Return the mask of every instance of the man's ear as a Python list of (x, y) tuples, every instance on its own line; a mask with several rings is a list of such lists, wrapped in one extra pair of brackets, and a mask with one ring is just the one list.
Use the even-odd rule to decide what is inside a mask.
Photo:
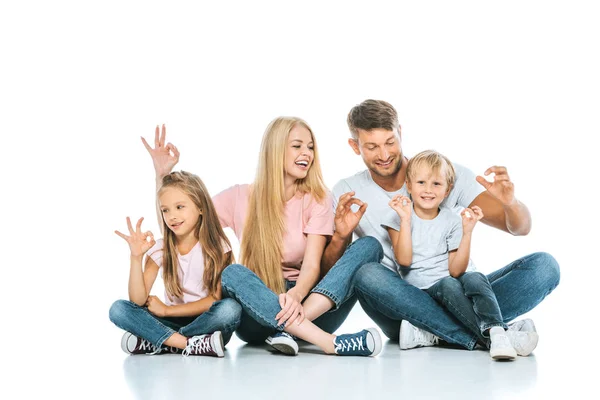
[(355, 153), (357, 155), (361, 155), (359, 146), (358, 141), (352, 138), (348, 138), (348, 143)]

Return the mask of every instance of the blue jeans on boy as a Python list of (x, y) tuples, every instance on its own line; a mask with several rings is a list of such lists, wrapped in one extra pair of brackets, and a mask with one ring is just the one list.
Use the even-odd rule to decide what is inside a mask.
[[(254, 272), (239, 264), (234, 264), (227, 267), (222, 274), (223, 296), (232, 298), (240, 304), (243, 310), (240, 325), (236, 332), (239, 338), (249, 343), (256, 344), (263, 343), (267, 337), (278, 331), (283, 331), (284, 325), (278, 326), (275, 317), (281, 309), (277, 295), (266, 286)], [(352, 284), (354, 275), (359, 268), (367, 263), (381, 261), (383, 254), (381, 244), (375, 239), (371, 237), (364, 237), (351, 244), (344, 254), (319, 283), (312, 289), (310, 293), (319, 293), (331, 299), (334, 304), (333, 308), (313, 321), (313, 323), (328, 333), (332, 333), (340, 327), (357, 301)], [(286, 291), (295, 286), (295, 282), (286, 281)]]
[(479, 272), (466, 272), (457, 278), (450, 276), (443, 278), (427, 289), (424, 290), (449, 311), (465, 326), (472, 332), (476, 334), (482, 343), (489, 347), (489, 334), (483, 334), (489, 329), (496, 326), (507, 329), (507, 325), (503, 320), (501, 311), (494, 292), (486, 276)]
[[(474, 349), (479, 336), (473, 333), (425, 292), (407, 283), (395, 272), (378, 263), (370, 263), (358, 270), (354, 278), (354, 288), (363, 309), (390, 339), (398, 340), (401, 320), (405, 319), (415, 326), (432, 333), (449, 343), (456, 344), (468, 349)], [(560, 269), (555, 259), (549, 253), (534, 253), (517, 260), (502, 268), (487, 275), (489, 281), (494, 292), (505, 323), (531, 310), (538, 304), (560, 283)]]
[(118, 300), (110, 307), (109, 318), (116, 326), (137, 336), (147, 340), (157, 347), (162, 347), (164, 342), (176, 332), (188, 338), (197, 335), (214, 333), (221, 330), (224, 343), (228, 343), (233, 333), (240, 323), (242, 310), (240, 305), (231, 299), (224, 299), (214, 303), (209, 310), (196, 317), (158, 317), (150, 313), (146, 307), (142, 307), (130, 301)]

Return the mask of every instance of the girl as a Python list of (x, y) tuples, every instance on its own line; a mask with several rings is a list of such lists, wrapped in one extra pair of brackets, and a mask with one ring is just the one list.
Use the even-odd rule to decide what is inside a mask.
[[(134, 232), (128, 216), (127, 221), (130, 237), (118, 231), (114, 232), (127, 241), (131, 251), (131, 264), (129, 282), (129, 301), (117, 300), (110, 309), (110, 320), (119, 327), (127, 331), (122, 338), (122, 349), (129, 354), (157, 354), (167, 351), (176, 352), (183, 349), (183, 355), (206, 355), (224, 357), (224, 347), (239, 324), (241, 316), (241, 307), (232, 299), (221, 300), (221, 288), (220, 281), (223, 268), (233, 262), (230, 244), (219, 223), (214, 206), (202, 181), (195, 175), (182, 171), (168, 174), (163, 179), (158, 195), (158, 203), (162, 217), (162, 230), (165, 238), (155, 242), (152, 233), (141, 231), (142, 218), (138, 221)], [(149, 294), (161, 267), (165, 290), (165, 303), (155, 296)], [(148, 251), (144, 270), (142, 272), (142, 257)]]
[[(331, 334), (340, 326), (356, 301), (351, 283), (354, 272), (365, 263), (380, 261), (383, 253), (378, 241), (369, 237), (358, 240), (320, 282), (320, 262), (326, 242), (333, 232), (333, 217), (332, 200), (323, 182), (315, 138), (307, 123), (298, 118), (280, 117), (270, 123), (263, 137), (256, 179), (252, 185), (237, 185), (222, 192), (213, 198), (222, 226), (232, 228), (241, 243), (241, 260), (244, 265), (234, 264), (224, 269), (222, 282), (224, 295), (238, 301), (243, 308), (242, 319), (237, 335), (248, 343), (261, 343), (265, 341), (286, 354), (297, 355), (298, 347), (292, 335), (317, 345), (328, 354), (376, 356), (381, 350), (381, 341), (378, 331), (372, 328), (353, 334), (336, 336)], [(154, 150), (142, 139), (153, 160), (158, 179), (178, 162), (179, 152), (172, 144), (164, 145), (165, 129), (163, 125), (162, 135), (156, 130)]]
[[(479, 272), (471, 271), (470, 253), (472, 232), (477, 222), (483, 218), (483, 212), (479, 207), (465, 208), (458, 217), (451, 209), (439, 206), (450, 192), (455, 179), (455, 171), (450, 161), (444, 156), (434, 151), (424, 151), (411, 158), (407, 167), (407, 189), (410, 196), (397, 195), (388, 203), (397, 214), (395, 226), (388, 227), (400, 275), (409, 283), (423, 290), (449, 310), (455, 317), (478, 335), (481, 342), (490, 348), (490, 356), (494, 359), (515, 359), (517, 355), (528, 355), (537, 343), (537, 332), (507, 332), (508, 326), (504, 321), (496, 297), (486, 276)], [(411, 331), (405, 327), (408, 322), (403, 321), (400, 333)]]

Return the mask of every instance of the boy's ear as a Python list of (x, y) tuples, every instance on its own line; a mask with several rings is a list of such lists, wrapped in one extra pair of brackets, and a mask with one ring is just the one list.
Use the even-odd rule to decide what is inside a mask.
[(447, 190), (446, 195), (445, 193), (445, 197), (448, 197), (449, 194), (453, 187), (454, 186), (450, 186)]

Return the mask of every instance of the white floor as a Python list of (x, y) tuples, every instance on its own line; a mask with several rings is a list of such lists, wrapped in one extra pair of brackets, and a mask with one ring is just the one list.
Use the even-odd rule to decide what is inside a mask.
[[(97, 335), (77, 337), (75, 349), (42, 343), (37, 355), (27, 348), (19, 357), (19, 366), (14, 363), (16, 381), (12, 379), (9, 371), (7, 383), (12, 383), (22, 398), (182, 399), (291, 399), (312, 398), (319, 399), (414, 398), (475, 399), (556, 398), (557, 394), (568, 395), (573, 399), (598, 397), (594, 346), (580, 347), (575, 352), (572, 344), (593, 338), (573, 335), (567, 337), (569, 348), (563, 339), (571, 329), (563, 324), (565, 330), (551, 328), (550, 320), (536, 320), (540, 341), (534, 355), (511, 362), (493, 362), (486, 351), (472, 351), (438, 348), (428, 348), (400, 351), (397, 344), (386, 340), (381, 355), (375, 358), (325, 356), (314, 346), (303, 344), (297, 358), (271, 352), (267, 347), (250, 347), (234, 337), (228, 346), (224, 360), (208, 357), (183, 357), (179, 355), (129, 356), (120, 350), (121, 331), (107, 321), (99, 321)], [(357, 306), (339, 332), (354, 331), (372, 324), (361, 309)], [(594, 363), (584, 369), (583, 362)]]
[[(600, 64), (597, 2), (559, 2), (407, 1), (257, 1), (131, 2), (105, 0), (101, 2), (53, 1), (2, 1), (0, 10), (0, 55), (0, 104), (2, 127), (2, 213), (0, 399), (223, 399), (364, 398), (404, 400), (414, 398), (474, 399), (517, 398), (598, 399), (599, 266), (598, 147), (591, 142), (600, 130)], [(518, 238), (484, 226), (475, 229), (471, 258), (487, 274), (532, 251), (553, 253), (561, 267), (561, 285), (531, 313), (541, 337), (534, 356), (509, 363), (494, 363), (485, 353), (433, 348), (400, 352), (395, 343), (387, 343), (381, 356), (373, 359), (326, 356), (307, 350), (293, 359), (231, 341), (225, 359), (171, 356), (129, 357), (119, 347), (121, 332), (107, 320), (110, 303), (127, 295), (129, 249), (112, 231), (125, 229), (125, 217), (145, 217), (144, 227), (158, 236), (154, 199), (154, 173), (138, 136), (152, 138), (155, 124), (167, 123), (168, 139), (182, 152), (179, 168), (199, 174), (213, 195), (236, 183), (251, 183), (266, 123), (279, 114), (306, 118), (318, 139), (325, 181), (328, 187), (366, 167), (347, 144), (346, 116), (351, 107), (368, 98), (386, 99), (397, 108), (402, 126), (402, 148), (407, 157), (432, 147), (481, 175), (491, 164), (507, 166), (518, 198), (530, 208), (534, 220), (531, 234)], [(373, 324), (358, 308), (340, 331), (351, 332)]]

